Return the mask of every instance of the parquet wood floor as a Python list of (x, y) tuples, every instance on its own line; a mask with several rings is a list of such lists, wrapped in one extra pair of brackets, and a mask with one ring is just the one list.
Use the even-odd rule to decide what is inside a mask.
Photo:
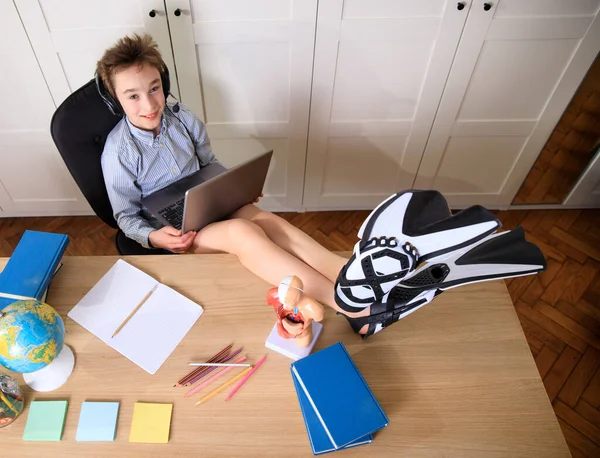
[(528, 174), (513, 201), (514, 205), (527, 204), (550, 203), (560, 204), (566, 198), (584, 170), (597, 152), (600, 139), (600, 54), (599, 54), (569, 104)]
[[(506, 282), (534, 358), (561, 427), (574, 457), (600, 457), (600, 210), (525, 210), (497, 212), (505, 229), (512, 229), (519, 225), (523, 226), (529, 239), (540, 247), (547, 258), (548, 269), (540, 275), (510, 279)], [(53, 218), (0, 218), (0, 256), (10, 256), (25, 229), (66, 233), (71, 237), (66, 255), (117, 255), (114, 245), (114, 230), (105, 225), (97, 217), (57, 217)], [(331, 250), (351, 250), (355, 242), (358, 228), (369, 212), (365, 211), (347, 212), (283, 213), (279, 214)]]

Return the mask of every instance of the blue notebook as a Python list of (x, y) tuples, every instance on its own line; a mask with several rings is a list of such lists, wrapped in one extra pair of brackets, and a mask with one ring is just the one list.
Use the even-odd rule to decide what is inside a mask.
[(1, 297), (1, 293), (8, 295), (12, 295), (35, 298), (41, 300), (44, 296), (51, 280), (55, 273), (69, 242), (68, 235), (26, 230), (0, 276), (0, 310), (19, 299), (8, 297)]
[(301, 410), (307, 430), (309, 441), (314, 455), (319, 455), (339, 450), (367, 444), (372, 442), (373, 438), (372, 433), (350, 443), (344, 447), (336, 449), (333, 445), (304, 392), (300, 386), (296, 378), (292, 377), (295, 386), (299, 401)]
[(386, 426), (389, 421), (343, 344), (339, 342), (291, 364), (293, 380), (306, 399), (299, 396), (300, 405), (304, 407), (305, 420), (313, 446), (318, 437), (318, 428), (313, 428), (312, 413), (306, 408), (310, 406), (333, 450), (337, 450), (358, 442), (364, 443), (372, 433)]

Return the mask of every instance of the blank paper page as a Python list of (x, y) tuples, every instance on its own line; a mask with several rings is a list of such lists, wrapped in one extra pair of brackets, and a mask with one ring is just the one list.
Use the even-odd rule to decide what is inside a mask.
[[(202, 307), (167, 286), (160, 284), (153, 278), (122, 260), (118, 260), (107, 273), (67, 315), (116, 350), (151, 374), (157, 371), (201, 315), (203, 311)], [(115, 331), (143, 299), (157, 284), (157, 288), (140, 308), (114, 338), (111, 337)]]

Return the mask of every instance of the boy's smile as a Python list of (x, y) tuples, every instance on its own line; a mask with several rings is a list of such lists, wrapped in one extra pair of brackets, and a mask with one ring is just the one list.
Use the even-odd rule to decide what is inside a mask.
[(131, 123), (140, 129), (153, 132), (156, 137), (160, 131), (161, 120), (165, 104), (165, 98), (158, 69), (148, 64), (141, 65), (134, 65), (115, 74), (114, 79), (114, 87), (119, 101), (126, 115)]
[(143, 115), (141, 116), (149, 120), (153, 120), (157, 117), (158, 111), (158, 110), (148, 115)]

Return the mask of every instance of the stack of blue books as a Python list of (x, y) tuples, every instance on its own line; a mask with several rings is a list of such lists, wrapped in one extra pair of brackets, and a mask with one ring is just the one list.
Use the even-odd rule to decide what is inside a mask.
[(389, 421), (375, 397), (342, 343), (339, 342), (291, 364), (292, 375), (313, 454), (317, 455), (366, 444), (372, 442), (374, 432), (388, 425)]
[(18, 297), (32, 298), (43, 300), (49, 285), (57, 269), (69, 242), (68, 236), (64, 234), (59, 234), (26, 230), (5, 267), (0, 274), (0, 310), (19, 299)]

